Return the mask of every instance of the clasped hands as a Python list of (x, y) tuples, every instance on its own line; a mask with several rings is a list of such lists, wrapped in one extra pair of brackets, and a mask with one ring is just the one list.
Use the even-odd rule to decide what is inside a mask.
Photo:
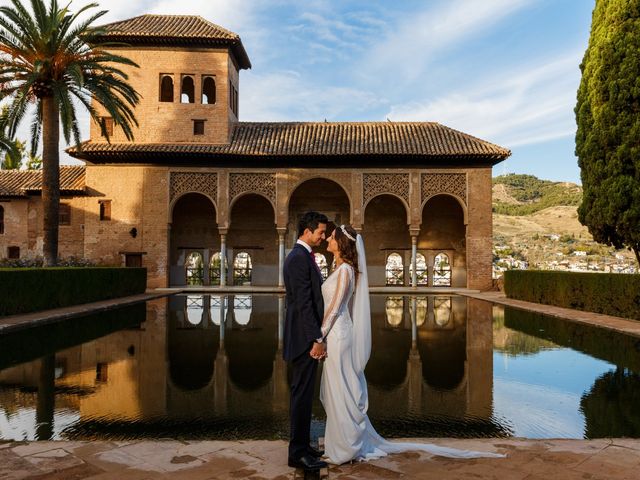
[(313, 346), (310, 352), (310, 356), (315, 359), (318, 360), (322, 360), (326, 358), (327, 356), (326, 348), (326, 344), (324, 343), (320, 343), (314, 342)]

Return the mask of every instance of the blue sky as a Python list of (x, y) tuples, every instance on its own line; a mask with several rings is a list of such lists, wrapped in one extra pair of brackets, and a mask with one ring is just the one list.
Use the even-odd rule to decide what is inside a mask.
[[(198, 0), (177, 2), (173, 0), (113, 0), (100, 3), (110, 10), (107, 21), (128, 18), (142, 13), (197, 14), (240, 34), (254, 68), (241, 72), (240, 95), (240, 118), (244, 121), (377, 121), (384, 120), (435, 121), (512, 149), (512, 157), (494, 168), (494, 175), (510, 172), (529, 173), (545, 179), (580, 182), (574, 150), (575, 120), (573, 110), (580, 77), (579, 65), (587, 45), (594, 0), (425, 0), (385, 1), (363, 0)], [(85, 3), (81, 0), (74, 0), (71, 6)]]

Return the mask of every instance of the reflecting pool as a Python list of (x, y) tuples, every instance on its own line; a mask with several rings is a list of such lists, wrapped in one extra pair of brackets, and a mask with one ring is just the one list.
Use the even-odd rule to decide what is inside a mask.
[[(177, 295), (118, 310), (0, 337), (0, 439), (128, 439), (132, 438), (253, 439), (287, 438), (288, 432), (289, 372), (281, 354), (285, 298), (271, 295)], [(518, 436), (534, 438), (640, 437), (640, 339), (630, 337), (460, 296), (398, 296), (372, 295), (373, 350), (366, 372), (369, 387), (370, 417), (380, 433), (388, 437), (451, 437)], [(313, 435), (322, 435), (325, 415), (318, 400), (314, 407)]]

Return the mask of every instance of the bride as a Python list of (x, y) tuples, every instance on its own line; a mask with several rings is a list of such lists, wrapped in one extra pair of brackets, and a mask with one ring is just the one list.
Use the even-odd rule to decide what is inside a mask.
[(328, 239), (328, 251), (334, 255), (336, 268), (322, 285), (325, 310), (322, 326), (322, 333), (327, 343), (326, 359), (324, 363), (321, 382), (320, 398), (327, 415), (325, 438), (325, 453), (330, 463), (340, 464), (353, 460), (367, 460), (405, 451), (422, 451), (441, 456), (460, 458), (489, 457), (504, 457), (499, 454), (459, 450), (430, 444), (390, 442), (378, 435), (367, 416), (368, 404), (368, 393), (364, 370), (371, 351), (371, 324), (368, 281), (363, 238), (350, 226), (338, 226)]

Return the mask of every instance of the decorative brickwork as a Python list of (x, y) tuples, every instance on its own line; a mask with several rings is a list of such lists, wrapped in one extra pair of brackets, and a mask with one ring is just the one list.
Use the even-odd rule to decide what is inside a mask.
[(409, 203), (409, 174), (365, 173), (363, 176), (363, 204), (365, 204), (370, 200), (378, 195), (386, 193), (397, 195)]
[(466, 205), (467, 197), (466, 193), (467, 189), (466, 178), (466, 173), (434, 173), (424, 174), (421, 175), (422, 191), (422, 202), (436, 194), (445, 193), (452, 194), (462, 199)]
[(217, 196), (217, 173), (183, 172), (170, 172), (170, 201), (185, 193), (192, 192), (201, 193), (208, 196), (215, 201)]
[(231, 173), (229, 177), (229, 196), (231, 201), (239, 195), (245, 193), (255, 193), (263, 195), (275, 205), (276, 199), (276, 177), (274, 173)]

